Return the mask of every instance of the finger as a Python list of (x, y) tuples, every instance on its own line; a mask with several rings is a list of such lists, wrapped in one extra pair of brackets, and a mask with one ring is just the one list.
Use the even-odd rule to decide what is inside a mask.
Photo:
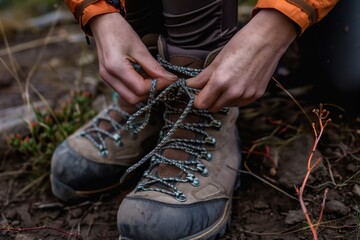
[(209, 81), (198, 94), (195, 98), (194, 106), (199, 109), (210, 109), (208, 108), (214, 105), (214, 104), (218, 99), (221, 95), (222, 93), (221, 89), (215, 89)]
[(253, 102), (257, 99), (255, 96), (256, 95), (249, 97), (239, 96), (229, 97), (230, 94), (226, 92), (223, 92), (223, 93), (212, 106), (209, 107), (209, 111), (213, 112), (217, 112), (221, 110), (222, 108), (227, 107), (242, 107), (247, 105)]
[[(136, 104), (146, 99), (148, 95), (149, 94), (138, 95), (133, 92), (127, 85), (122, 82), (116, 77), (109, 73), (105, 74), (103, 74), (102, 77), (104, 80), (106, 82), (122, 97), (125, 101), (131, 104)], [(150, 83), (149, 85), (149, 92), (150, 90)]]
[(210, 68), (209, 67), (205, 69), (199, 74), (195, 77), (187, 79), (186, 82), (187, 86), (197, 89), (201, 89), (204, 88), (204, 87), (210, 78), (212, 72)]
[(164, 80), (172, 81), (176, 81), (178, 77), (174, 74), (167, 71), (162, 67), (160, 63), (153, 58), (151, 54), (144, 50), (144, 54), (141, 54), (141, 57), (135, 59), (136, 61), (143, 69), (148, 75), (154, 78), (161, 78)]
[(165, 88), (173, 83), (173, 81), (169, 81), (168, 79), (158, 78), (157, 77), (156, 91), (159, 91)]

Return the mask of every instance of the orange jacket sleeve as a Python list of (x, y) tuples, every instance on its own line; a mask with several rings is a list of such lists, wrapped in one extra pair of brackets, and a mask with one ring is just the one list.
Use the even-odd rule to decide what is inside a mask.
[[(254, 14), (261, 9), (271, 8), (280, 11), (295, 22), (299, 27), (301, 33), (303, 33), (308, 27), (322, 19), (335, 5), (340, 0), (258, 0), (258, 1), (255, 7)], [(89, 20), (94, 16), (106, 13), (119, 12), (119, 10), (107, 2), (110, 0), (64, 0), (66, 4), (76, 19), (80, 23), (82, 28), (86, 33), (90, 33), (90, 29), (86, 27)], [(120, 0), (122, 6), (125, 6), (125, 0)]]
[(268, 8), (275, 9), (281, 12), (294, 21), (299, 27), (301, 33), (303, 33), (308, 27), (317, 22), (321, 20), (336, 4), (340, 0), (258, 0), (258, 1), (255, 7), (254, 14), (260, 10)]
[[(79, 22), (84, 32), (88, 34), (91, 34), (91, 32), (87, 25), (88, 21), (93, 17), (102, 14), (116, 12), (120, 12), (120, 9), (116, 8), (105, 0), (64, 0), (66, 5), (73, 14), (75, 19)], [(122, 6), (124, 6), (125, 0), (121, 0), (120, 2)]]

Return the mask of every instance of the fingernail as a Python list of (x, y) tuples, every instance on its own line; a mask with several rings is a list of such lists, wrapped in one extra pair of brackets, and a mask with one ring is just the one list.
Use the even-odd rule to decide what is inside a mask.
[(174, 74), (170, 72), (166, 71), (164, 71), (164, 73), (167, 77), (175, 79), (179, 78)]

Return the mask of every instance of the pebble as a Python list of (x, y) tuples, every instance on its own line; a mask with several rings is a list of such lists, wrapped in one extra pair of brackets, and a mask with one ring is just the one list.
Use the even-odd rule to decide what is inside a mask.
[(342, 202), (335, 200), (331, 200), (327, 202), (326, 201), (324, 212), (328, 214), (333, 214), (337, 216), (344, 216), (348, 215), (349, 211), (349, 208), (345, 206)]
[(353, 191), (352, 191), (355, 196), (360, 197), (360, 185), (356, 184), (355, 184), (353, 188)]
[(15, 240), (33, 240), (34, 238), (26, 234), (20, 234), (20, 233), (16, 235)]
[(269, 207), (269, 206), (266, 202), (259, 200), (257, 201), (255, 201), (254, 204), (254, 208), (260, 210), (264, 209), (268, 209)]
[(20, 221), (16, 220), (12, 221), (11, 224), (12, 226), (16, 226), (20, 224)]
[(285, 223), (289, 225), (291, 225), (297, 223), (298, 223), (304, 220), (305, 218), (304, 214), (302, 210), (290, 210), (287, 215), (285, 219)]
[(71, 214), (74, 218), (78, 218), (82, 216), (83, 212), (84, 211), (80, 208), (76, 208), (72, 210), (71, 209)]

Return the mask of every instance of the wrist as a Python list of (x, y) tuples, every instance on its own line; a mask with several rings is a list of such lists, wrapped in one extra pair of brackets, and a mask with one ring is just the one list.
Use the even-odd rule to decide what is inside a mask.
[(89, 23), (90, 28), (95, 39), (95, 41), (98, 40), (110, 38), (112, 36), (120, 36), (130, 28), (131, 28), (127, 23), (125, 19), (118, 13), (105, 13), (107, 14), (102, 14), (95, 17), (90, 20)]
[(254, 34), (258, 36), (261, 40), (270, 45), (274, 48), (284, 52), (297, 36), (297, 29), (292, 20), (285, 15), (278, 11), (274, 9), (263, 9), (256, 14), (253, 18), (247, 25), (253, 29)]

